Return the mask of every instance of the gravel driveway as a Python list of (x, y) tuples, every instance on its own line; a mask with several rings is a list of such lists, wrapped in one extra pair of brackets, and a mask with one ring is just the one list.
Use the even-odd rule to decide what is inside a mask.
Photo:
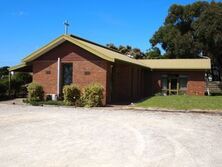
[(4, 104), (0, 104), (0, 166), (3, 167), (25, 167), (46, 167), (50, 166), (63, 167), (145, 167), (165, 166), (174, 167), (196, 166), (209, 167), (222, 167), (222, 116), (217, 115), (180, 113), (154, 112), (146, 112), (125, 110), (121, 110), (110, 108), (88, 109), (52, 107), (38, 107)]

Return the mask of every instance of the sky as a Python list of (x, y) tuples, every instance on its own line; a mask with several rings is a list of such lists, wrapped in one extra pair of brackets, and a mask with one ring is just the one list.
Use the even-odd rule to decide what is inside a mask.
[(64, 33), (64, 21), (68, 20), (70, 24), (69, 33), (70, 33), (103, 45), (110, 43), (114, 43), (116, 45), (130, 45), (139, 48), (143, 51), (145, 51), (150, 48), (149, 40), (163, 23), (169, 8), (173, 4), (186, 4), (194, 2), (196, 0), (111, 0), (31, 0), (0, 0), (0, 66), (12, 66), (20, 63), (22, 61), (20, 60)]

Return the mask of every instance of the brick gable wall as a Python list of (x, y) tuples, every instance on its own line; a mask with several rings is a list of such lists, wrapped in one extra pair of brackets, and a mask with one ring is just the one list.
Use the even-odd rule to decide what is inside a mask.
[(33, 81), (43, 85), (45, 94), (57, 94), (57, 60), (59, 56), (61, 59), (61, 63), (73, 63), (73, 83), (78, 84), (82, 88), (87, 85), (93, 83), (99, 83), (104, 87), (105, 91), (104, 96), (105, 96), (104, 101), (104, 105), (106, 102), (106, 96), (108, 96), (107, 77), (107, 69), (109, 66), (109, 62), (106, 61), (84, 50), (79, 47), (68, 42), (64, 42), (64, 43), (53, 49), (39, 58), (33, 62)]

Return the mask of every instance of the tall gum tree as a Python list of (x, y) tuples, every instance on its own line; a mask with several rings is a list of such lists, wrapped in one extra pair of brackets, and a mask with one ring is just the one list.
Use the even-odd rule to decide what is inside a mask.
[(186, 5), (179, 5), (175, 4), (170, 7), (168, 14), (163, 25), (158, 29), (150, 40), (153, 47), (160, 45), (165, 51), (165, 57), (170, 58), (197, 58), (205, 56), (211, 58), (214, 71), (216, 68), (218, 76), (213, 77), (217, 80), (221, 80), (220, 74), (222, 70), (222, 20), (222, 2), (213, 2), (200, 1), (192, 4)]

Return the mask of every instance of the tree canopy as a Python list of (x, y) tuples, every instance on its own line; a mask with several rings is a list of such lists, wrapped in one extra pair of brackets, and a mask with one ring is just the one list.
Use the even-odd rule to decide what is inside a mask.
[(213, 76), (216, 80), (222, 80), (222, 16), (222, 2), (215, 2), (199, 1), (192, 4), (186, 5), (179, 5), (175, 4), (170, 7), (168, 14), (163, 25), (158, 29), (150, 40), (153, 48), (160, 45), (165, 52), (164, 57), (169, 58), (196, 58), (207, 57), (211, 58), (212, 62), (212, 66)]
[(134, 48), (128, 45), (126, 46), (121, 45), (119, 46), (115, 46), (115, 45), (111, 43), (112, 44), (107, 44), (106, 46), (111, 49), (115, 51), (119, 52), (127, 56), (137, 59), (141, 59), (146, 55), (138, 48)]
[(150, 40), (152, 46), (156, 46), (158, 43), (165, 51), (165, 56), (169, 58), (197, 58), (201, 56), (206, 56), (212, 58), (213, 60), (216, 59), (221, 61), (222, 53), (222, 2), (213, 2), (199, 1), (192, 4), (183, 6), (184, 5), (172, 5), (169, 10), (163, 26), (161, 26), (157, 32), (153, 36)]
[(147, 50), (147, 52), (145, 54), (144, 59), (160, 59), (164, 57), (161, 56), (161, 52), (159, 48), (157, 47), (152, 47), (151, 49)]
[(6, 75), (7, 77), (9, 72), (8, 69), (10, 67), (7, 66), (3, 66), (5, 67), (0, 67), (0, 79), (3, 79)]

